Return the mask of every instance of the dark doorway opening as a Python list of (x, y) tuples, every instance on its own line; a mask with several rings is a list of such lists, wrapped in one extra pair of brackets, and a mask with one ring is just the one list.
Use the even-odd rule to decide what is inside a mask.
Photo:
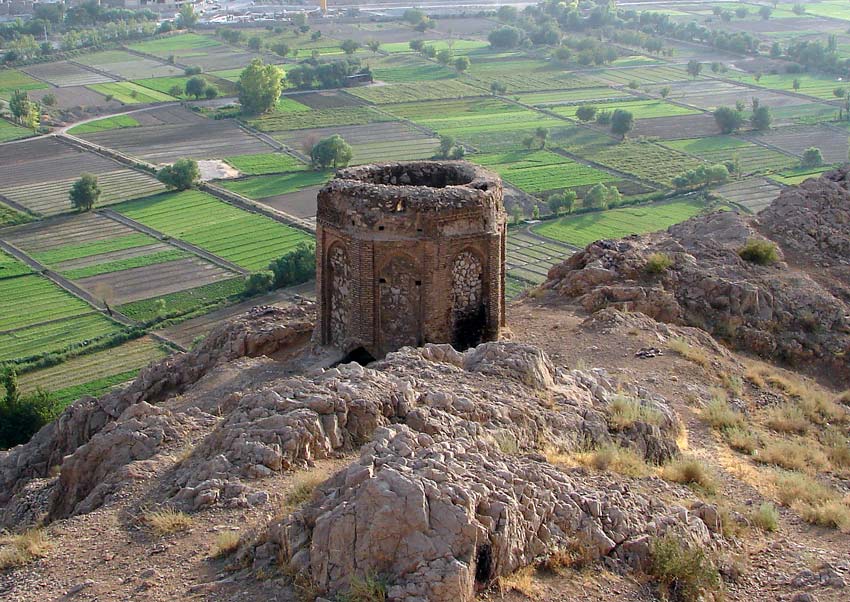
[(475, 577), (476, 582), (480, 584), (486, 584), (491, 580), (492, 566), (492, 556), (491, 547), (488, 543), (479, 547), (476, 552)]
[(479, 344), (483, 341), (486, 327), (486, 308), (482, 305), (475, 310), (467, 314), (456, 317), (454, 322), (453, 345), (458, 351), (464, 351)]
[(377, 360), (365, 348), (361, 346), (351, 351), (342, 359), (336, 365), (355, 362), (363, 366), (365, 366)]

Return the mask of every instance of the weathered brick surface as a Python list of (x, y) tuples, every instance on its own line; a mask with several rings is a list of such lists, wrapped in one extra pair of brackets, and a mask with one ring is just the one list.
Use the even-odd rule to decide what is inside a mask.
[(498, 338), (500, 327), (504, 325), (504, 256), (506, 219), (502, 203), (502, 187), (500, 177), (467, 162), (441, 162), (425, 161), (362, 166), (342, 170), (319, 192), (317, 220), (317, 274), (319, 306), (318, 330), (321, 342), (348, 352), (362, 347), (376, 358), (404, 346), (428, 343), (450, 343), (462, 348)]

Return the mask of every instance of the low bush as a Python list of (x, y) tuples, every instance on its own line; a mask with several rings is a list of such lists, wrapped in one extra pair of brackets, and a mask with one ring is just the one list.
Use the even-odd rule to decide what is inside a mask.
[(625, 429), (631, 426), (637, 422), (645, 422), (651, 424), (660, 425), (663, 419), (662, 414), (653, 408), (643, 405), (640, 401), (633, 398), (622, 395), (616, 395), (611, 401), (609, 405), (609, 416), (608, 421), (612, 428), (619, 429)]
[(804, 471), (810, 468), (817, 470), (824, 470), (828, 465), (828, 460), (819, 448), (806, 443), (787, 441), (776, 441), (770, 443), (753, 456), (758, 463), (775, 465), (789, 470)]
[(674, 263), (673, 259), (668, 255), (664, 253), (653, 253), (647, 258), (647, 262), (644, 269), (648, 274), (659, 274), (664, 272), (670, 268)]
[(708, 494), (713, 494), (716, 490), (716, 485), (715, 478), (710, 469), (703, 463), (697, 459), (692, 457), (685, 457), (673, 461), (665, 466), (662, 472), (662, 477), (666, 480), (690, 486), (699, 489)]
[(798, 473), (781, 471), (776, 474), (774, 481), (779, 502), (784, 506), (789, 507), (796, 503), (802, 503), (810, 505), (818, 505), (830, 500), (838, 498), (836, 492), (808, 476)]
[(845, 533), (850, 532), (850, 508), (844, 503), (837, 499), (815, 504), (797, 503), (791, 507), (800, 515), (802, 519), (811, 524), (819, 526), (837, 529)]
[(707, 355), (701, 350), (689, 344), (684, 338), (676, 337), (669, 340), (668, 347), (674, 352), (688, 360), (704, 368), (710, 366), (710, 361)]
[(718, 571), (703, 549), (687, 546), (678, 538), (670, 533), (661, 538), (654, 540), (651, 550), (651, 558), (650, 575), (659, 582), (660, 587), (670, 599), (686, 601), (704, 599), (706, 595), (720, 591), (721, 581)]
[(772, 409), (769, 413), (766, 422), (768, 427), (778, 432), (785, 433), (804, 434), (808, 431), (810, 424), (802, 410), (796, 405), (789, 403)]
[(536, 599), (540, 597), (541, 589), (534, 579), (536, 569), (532, 566), (527, 566), (516, 571), (509, 575), (499, 577), (497, 581), (498, 588), (502, 594), (513, 591), (515, 591), (531, 599)]
[(701, 415), (702, 420), (714, 428), (719, 430), (742, 427), (744, 423), (744, 415), (730, 406), (724, 393), (720, 392), (716, 392), (702, 410)]
[(760, 265), (769, 265), (778, 261), (779, 258), (777, 246), (771, 241), (758, 239), (749, 239), (745, 245), (738, 251), (739, 256), (746, 261)]
[(22, 566), (36, 559), (46, 556), (51, 547), (47, 534), (41, 529), (31, 529), (16, 535), (0, 536), (0, 571)]
[(328, 478), (328, 474), (325, 470), (314, 468), (293, 475), (291, 487), (284, 497), (284, 510), (288, 513), (302, 505), (311, 498), (315, 489)]
[(218, 534), (216, 538), (210, 555), (215, 558), (223, 557), (231, 554), (238, 549), (240, 542), (240, 535), (238, 531), (225, 531)]
[(161, 536), (189, 530), (194, 525), (194, 520), (188, 515), (183, 512), (170, 508), (166, 508), (161, 510), (149, 510), (142, 513), (142, 521), (149, 529), (153, 533)]
[(741, 427), (734, 427), (723, 430), (723, 436), (729, 446), (733, 449), (742, 453), (751, 454), (757, 449), (759, 442), (757, 435), (748, 429)]
[(750, 516), (750, 520), (754, 526), (766, 532), (773, 532), (777, 530), (779, 525), (779, 513), (775, 506), (771, 503), (765, 502), (752, 512)]
[(608, 471), (633, 477), (641, 477), (648, 476), (652, 471), (644, 459), (633, 450), (614, 445), (607, 445), (594, 450), (576, 455), (578, 463), (600, 471)]

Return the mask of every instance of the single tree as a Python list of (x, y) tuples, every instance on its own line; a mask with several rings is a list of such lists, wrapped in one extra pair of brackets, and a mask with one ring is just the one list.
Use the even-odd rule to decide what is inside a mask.
[(596, 116), (597, 112), (597, 108), (595, 106), (584, 104), (579, 106), (576, 110), (576, 116), (580, 121), (584, 122), (588, 122), (593, 121)]
[(178, 27), (182, 29), (190, 29), (198, 22), (198, 16), (194, 10), (194, 6), (190, 3), (185, 3), (180, 9), (178, 13), (177, 22)]
[(769, 129), (772, 121), (772, 116), (768, 107), (764, 106), (758, 106), (753, 112), (750, 121), (751, 121), (751, 125), (755, 130), (764, 131)]
[(197, 101), (204, 93), (207, 87), (207, 82), (202, 77), (196, 76), (188, 80), (185, 85), (185, 92), (187, 96), (194, 96)]
[(585, 206), (595, 209), (608, 209), (608, 204), (609, 192), (607, 187), (603, 184), (600, 183), (593, 186), (586, 194), (583, 201)]
[(438, 158), (448, 158), (450, 154), (456, 143), (455, 138), (449, 135), (444, 135), (439, 138), (439, 143)]
[(729, 134), (739, 129), (743, 123), (743, 117), (741, 113), (730, 107), (723, 106), (718, 108), (714, 111), (715, 120), (722, 133)]
[(283, 42), (279, 42), (272, 45), (270, 49), (276, 54), (282, 57), (286, 57), (291, 51), (291, 49), (289, 45)]
[(424, 45), (424, 41), (422, 40), (411, 40), (408, 45), (410, 49), (416, 52), (418, 52), (422, 51)]
[(452, 54), (451, 50), (447, 49), (442, 49), (437, 52), (436, 57), (437, 61), (442, 65), (447, 66), (452, 60)]
[(498, 81), (493, 81), (490, 85), (490, 90), (493, 95), (501, 95), (505, 94), (507, 90), (507, 86), (503, 83)]
[(298, 284), (309, 281), (315, 274), (315, 247), (302, 242), (294, 250), (271, 262), (268, 267), (273, 275), (273, 287), (278, 288)]
[(249, 115), (260, 114), (273, 108), (280, 96), (282, 89), (283, 71), (275, 65), (265, 65), (261, 59), (256, 58), (242, 71), (237, 85), (239, 97), (243, 112)]
[(41, 100), (42, 104), (47, 107), (54, 107), (57, 103), (57, 99), (54, 94), (50, 93), (45, 95)]
[(804, 151), (800, 163), (801, 167), (808, 168), (818, 167), (824, 164), (824, 159), (821, 150), (815, 147), (810, 147)]
[(799, 91), (801, 86), (801, 83), (799, 79), (794, 79), (792, 83), (792, 88), (793, 86), (794, 91)]
[(366, 47), (371, 51), (376, 54), (380, 51), (381, 44), (380, 40), (373, 39), (366, 42)]
[(702, 63), (693, 59), (688, 62), (687, 67), (687, 72), (693, 79), (697, 78), (700, 74), (702, 70)]
[(557, 63), (561, 65), (567, 64), (570, 60), (572, 56), (572, 51), (568, 47), (564, 46), (560, 46), (556, 48), (552, 56), (553, 60)]
[(83, 173), (80, 177), (71, 187), (69, 193), (69, 198), (72, 206), (79, 211), (83, 212), (91, 210), (98, 200), (101, 194), (97, 178), (95, 175), (88, 173)]
[(212, 100), (218, 97), (219, 93), (218, 89), (214, 86), (207, 86), (204, 91), (204, 95), (207, 100)]
[(571, 213), (575, 204), (577, 196), (574, 190), (569, 189), (561, 193), (556, 193), (549, 196), (547, 200), (547, 204), (549, 209), (552, 214), (559, 214), (565, 211)]
[(185, 93), (185, 89), (178, 85), (174, 85), (169, 88), (168, 94), (173, 97), (180, 98)]
[(257, 36), (252, 36), (248, 41), (248, 45), (249, 49), (256, 51), (260, 51), (263, 46), (263, 41), (261, 37)]
[(502, 26), (490, 32), (488, 36), (488, 40), (492, 48), (497, 49), (508, 49), (515, 48), (520, 45), (524, 36), (523, 31), (515, 27), (509, 26)]
[(544, 127), (539, 127), (535, 129), (534, 138), (538, 145), (540, 149), (545, 149), (545, 148), (549, 134), (549, 130)]
[(348, 165), (353, 155), (351, 147), (340, 135), (335, 134), (320, 141), (312, 148), (311, 155), (311, 160), (314, 167), (318, 169), (322, 169), (332, 167), (336, 168)]
[(624, 140), (626, 136), (634, 127), (634, 115), (629, 111), (621, 109), (617, 109), (612, 113), (611, 120), (611, 131), (615, 134), (620, 136)]
[(747, 17), (749, 13), (749, 11), (747, 7), (739, 7), (735, 9), (735, 14), (739, 19), (743, 19)]
[(667, 86), (663, 87), (659, 90), (659, 93), (663, 99), (665, 99), (669, 96), (671, 92), (671, 88)]
[(184, 158), (180, 158), (172, 164), (161, 168), (157, 174), (157, 179), (168, 187), (177, 190), (185, 190), (190, 188), (200, 179), (200, 173), (198, 164), (195, 160)]
[(471, 62), (469, 58), (465, 56), (461, 56), (456, 59), (454, 63), (454, 67), (458, 73), (463, 73), (469, 69)]
[(428, 58), (434, 58), (437, 54), (437, 50), (435, 46), (431, 45), (424, 45), (422, 49), (422, 54)]
[(349, 39), (345, 39), (340, 45), (340, 47), (346, 55), (351, 55), (355, 52), (360, 48), (360, 44), (356, 41)]
[(759, 14), (763, 20), (769, 20), (773, 12), (771, 8), (767, 6), (762, 6), (759, 10)]

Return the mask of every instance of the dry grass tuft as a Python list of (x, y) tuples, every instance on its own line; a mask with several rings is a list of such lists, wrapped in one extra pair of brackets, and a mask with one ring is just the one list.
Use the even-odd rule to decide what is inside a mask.
[(677, 336), (669, 341), (668, 346), (671, 350), (688, 360), (704, 368), (710, 367), (710, 359), (702, 350), (692, 346), (685, 339)]
[(839, 429), (831, 428), (823, 432), (821, 436), (821, 442), (825, 448), (827, 456), (834, 469), (839, 470), (850, 468), (850, 443), (845, 435)]
[(845, 533), (850, 532), (850, 508), (840, 500), (835, 499), (815, 504), (809, 504), (802, 502), (798, 502), (792, 505), (792, 509), (798, 513), (806, 522), (819, 526), (837, 529)]
[(810, 468), (816, 470), (825, 470), (830, 462), (818, 446), (814, 446), (810, 443), (780, 440), (771, 442), (753, 456), (755, 461), (764, 464), (770, 464), (791, 470), (804, 471)]
[(808, 431), (810, 424), (802, 410), (798, 406), (788, 403), (772, 409), (768, 415), (766, 422), (768, 427), (778, 432), (785, 433), (791, 433), (803, 435)]
[(758, 388), (762, 389), (766, 388), (767, 384), (763, 377), (764, 373), (764, 369), (758, 366), (749, 366), (746, 371), (744, 377), (745, 379)]
[(143, 512), (142, 517), (142, 522), (155, 534), (161, 536), (189, 530), (194, 524), (193, 518), (183, 512), (175, 510), (171, 508), (166, 508), (161, 510), (148, 510)]
[(641, 404), (639, 400), (623, 395), (618, 394), (611, 401), (608, 407), (609, 412), (609, 416), (608, 420), (611, 427), (620, 430), (628, 428), (638, 422), (645, 422), (650, 424), (659, 425), (663, 422), (663, 418), (662, 414), (653, 408)]
[(519, 593), (531, 599), (540, 599), (542, 595), (542, 590), (539, 584), (535, 580), (535, 568), (531, 565), (518, 570), (511, 574), (506, 576), (500, 576), (497, 580), (497, 584), (499, 589), (502, 594), (514, 591)]
[(739, 398), (743, 393), (743, 380), (739, 375), (725, 373), (721, 375), (722, 383), (726, 390), (734, 396)]
[(708, 494), (713, 494), (716, 490), (716, 486), (715, 477), (707, 466), (696, 458), (690, 457), (686, 457), (672, 461), (663, 468), (661, 475), (666, 480), (690, 486), (697, 488)]
[(32, 561), (46, 556), (52, 545), (43, 529), (30, 529), (16, 535), (0, 536), (0, 570), (5, 570), (22, 566)]
[(719, 430), (743, 427), (744, 423), (744, 415), (730, 406), (726, 397), (725, 391), (715, 391), (710, 401), (706, 404), (701, 413), (702, 420), (714, 428)]
[(836, 399), (836, 403), (847, 405), (850, 405), (850, 388), (839, 395)]
[(598, 550), (593, 546), (578, 540), (574, 540), (565, 548), (560, 548), (551, 552), (541, 564), (540, 568), (555, 574), (563, 575), (566, 569), (580, 570), (589, 566), (599, 559)]
[(356, 575), (351, 581), (349, 590), (346, 594), (337, 597), (340, 602), (386, 602), (388, 586), (387, 581), (373, 574), (368, 574), (362, 577)]
[(318, 468), (314, 468), (296, 473), (292, 478), (291, 487), (284, 497), (283, 506), (283, 510), (288, 514), (309, 500), (312, 496), (315, 489), (325, 481), (329, 476), (326, 470)]
[(735, 450), (750, 455), (756, 450), (759, 444), (759, 438), (755, 433), (745, 428), (734, 427), (723, 430), (723, 435), (728, 445)]
[(501, 452), (508, 455), (514, 455), (518, 454), (520, 450), (517, 438), (509, 431), (503, 430), (495, 433), (493, 437)]
[(765, 532), (773, 532), (777, 530), (779, 525), (779, 514), (775, 506), (772, 503), (766, 502), (762, 504), (750, 514), (750, 519), (753, 525)]
[(776, 487), (778, 500), (784, 506), (789, 507), (793, 504), (801, 502), (810, 505), (816, 505), (832, 499), (837, 499), (837, 493), (808, 476), (799, 473), (777, 472), (774, 481)]
[(710, 599), (705, 595), (720, 592), (721, 582), (719, 573), (714, 565), (703, 549), (694, 547), (690, 548), (671, 533), (654, 541), (651, 550), (651, 559), (650, 574), (659, 582), (661, 589), (674, 599), (685, 600)]
[(217, 558), (227, 556), (236, 551), (239, 547), (241, 537), (239, 532), (235, 531), (225, 531), (218, 534), (215, 540), (211, 554), (212, 557)]
[(607, 445), (594, 450), (576, 455), (576, 460), (580, 464), (599, 471), (608, 471), (632, 477), (642, 477), (650, 475), (652, 470), (643, 458), (630, 449), (614, 445)]

